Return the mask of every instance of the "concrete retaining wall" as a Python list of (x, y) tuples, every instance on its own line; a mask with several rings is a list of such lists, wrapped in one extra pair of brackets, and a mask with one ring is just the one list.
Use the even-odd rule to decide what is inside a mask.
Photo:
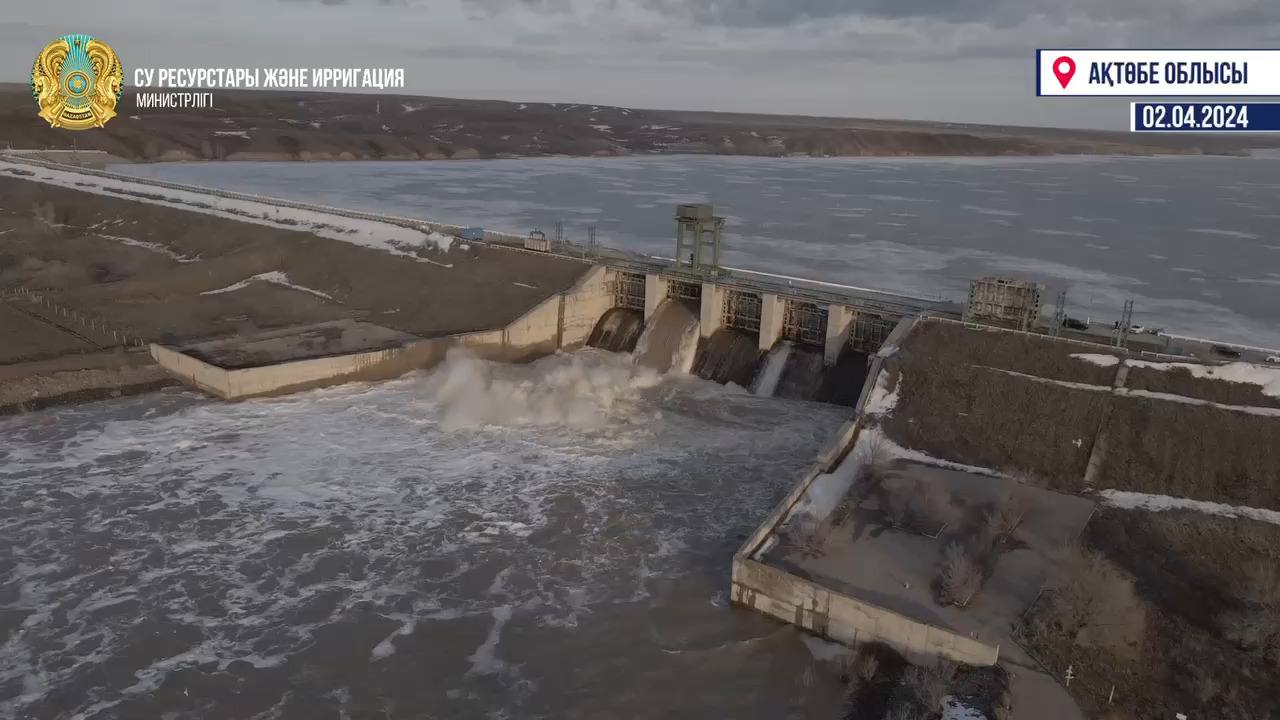
[(833, 443), (821, 452), (815, 465), (774, 509), (733, 557), (731, 599), (735, 603), (777, 618), (828, 639), (850, 645), (859, 642), (879, 641), (890, 645), (907, 654), (919, 657), (939, 656), (974, 665), (992, 665), (999, 660), (999, 648), (947, 630), (923, 623), (865, 601), (854, 598), (765, 563), (765, 555), (776, 543), (775, 534), (820, 475), (834, 471), (856, 444), (861, 425), (861, 410), (880, 373), (883, 360), (895, 352), (895, 347), (915, 328), (916, 318), (904, 318), (874, 358), (871, 371), (866, 378), (855, 417), (844, 425)]
[(910, 655), (930, 657), (939, 656), (974, 665), (992, 665), (998, 661), (1000, 649), (958, 634), (915, 621), (885, 609), (853, 598), (754, 560), (735, 558), (731, 598), (733, 602), (794, 624), (819, 636), (849, 645), (860, 642), (884, 642)]
[(609, 271), (603, 266), (593, 266), (575, 285), (564, 293), (560, 324), (560, 348), (576, 348), (586, 343), (600, 318), (614, 306), (614, 298), (607, 282)]
[(607, 270), (598, 265), (590, 269), (569, 290), (549, 297), (504, 328), (418, 341), (397, 348), (293, 361), (257, 367), (229, 370), (217, 367), (174, 349), (154, 344), (150, 345), (152, 357), (169, 372), (197, 388), (222, 399), (231, 400), (280, 394), (345, 382), (388, 379), (416, 369), (432, 367), (443, 359), (450, 347), (466, 346), (482, 358), (506, 362), (528, 361), (566, 347), (576, 347), (584, 344), (598, 319), (612, 307), (613, 300), (605, 281)]
[(165, 370), (197, 388), (221, 398), (227, 398), (230, 393), (229, 371), (215, 366), (158, 344), (149, 345), (151, 355)]

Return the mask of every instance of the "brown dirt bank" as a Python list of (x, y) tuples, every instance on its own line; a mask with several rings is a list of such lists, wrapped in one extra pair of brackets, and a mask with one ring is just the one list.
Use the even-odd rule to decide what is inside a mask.
[(1099, 368), (1067, 356), (1085, 349), (1079, 346), (997, 332), (973, 330), (945, 323), (928, 322), (919, 324), (886, 366), (901, 382), (896, 410), (884, 423), (889, 436), (904, 445), (947, 460), (1043, 478), (1055, 489), (1071, 492), (1082, 490), (1083, 475), (1110, 393), (1074, 389), (991, 371), (984, 366), (1083, 382), (1096, 381), (1106, 385), (1116, 370)]
[(0, 415), (32, 411), (56, 405), (83, 402), (151, 391), (178, 383), (158, 366), (145, 351), (126, 352), (116, 351), (71, 355), (50, 360), (0, 365)]
[(1280, 408), (1280, 398), (1263, 394), (1260, 386), (1248, 383), (1227, 382), (1222, 380), (1198, 378), (1185, 368), (1162, 370), (1137, 367), (1130, 370), (1126, 384), (1127, 388), (1180, 395), (1230, 405)]
[[(214, 91), (216, 109), (143, 109), (136, 107), (135, 91), (126, 89), (117, 117), (105, 128), (75, 133), (79, 149), (100, 149), (130, 160), (240, 159), (253, 160), (428, 160), (560, 155), (589, 156), (649, 153), (702, 153), (775, 156), (791, 154), (849, 156), (1237, 153), (1246, 148), (1272, 144), (1269, 140), (1203, 137), (1139, 137), (1128, 133), (799, 116), (654, 110), (562, 103), (521, 103), (399, 95), (229, 90)], [(36, 115), (27, 85), (0, 84), (0, 138), (21, 149), (70, 148), (70, 134), (52, 129)]]
[(1239, 505), (1280, 509), (1280, 418), (1222, 410), (1213, 407), (1129, 397), (1117, 397), (1108, 426), (1108, 452), (1100, 475), (1099, 486)]
[(1153, 513), (1109, 508), (1098, 513), (1085, 532), (1084, 543), (1097, 559), (1064, 572), (1038, 602), (1023, 629), (1023, 641), (1056, 675), (1074, 669), (1070, 692), (1091, 718), (1165, 718), (1184, 712), (1188, 717), (1259, 718), (1280, 715), (1280, 586), (1275, 569), (1280, 563), (1280, 527), (1264, 523), (1183, 512)]
[[(431, 248), (416, 251), (429, 263), (306, 233), (257, 225), (141, 202), (135, 202), (8, 178), (0, 178), (0, 289), (38, 288), (56, 304), (145, 340), (171, 343), (299, 324), (358, 318), (414, 335), (431, 336), (504, 326), (545, 298), (571, 285), (587, 268), (583, 263), (458, 243), (447, 253)], [(50, 342), (24, 332), (5, 332), (7, 354), (22, 358), (45, 351)], [(331, 299), (259, 280), (232, 292), (204, 295), (262, 273), (284, 271), (290, 282), (328, 295)]]

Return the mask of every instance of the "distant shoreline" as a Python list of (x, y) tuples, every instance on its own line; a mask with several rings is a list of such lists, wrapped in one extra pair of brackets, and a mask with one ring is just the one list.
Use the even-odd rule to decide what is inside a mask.
[(1191, 135), (1157, 135), (1122, 132), (867, 119), (640, 109), (596, 105), (308, 92), (220, 91), (216, 108), (166, 112), (136, 108), (135, 90), (126, 90), (115, 116), (105, 128), (73, 133), (52, 129), (32, 111), (29, 88), (0, 83), (0, 138), (18, 147), (99, 150), (125, 160), (145, 162), (212, 160), (256, 161), (455, 160), (555, 157), (634, 157), (700, 155), (768, 157), (1045, 157), (1063, 155), (1246, 155), (1254, 147), (1280, 146), (1276, 138)]

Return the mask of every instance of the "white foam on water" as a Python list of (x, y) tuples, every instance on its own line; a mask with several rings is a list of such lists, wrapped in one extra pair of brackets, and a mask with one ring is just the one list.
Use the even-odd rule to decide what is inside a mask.
[(1033, 228), (1031, 232), (1042, 235), (1053, 236), (1079, 237), (1084, 238), (1098, 238), (1102, 237), (1094, 233), (1079, 231)]
[(969, 205), (964, 205), (963, 208), (981, 215), (1004, 217), (1016, 217), (1021, 216), (1024, 214), (1016, 211)]
[[(7, 606), (27, 615), (0, 655), (0, 685), (20, 688), (18, 696), (0, 700), (0, 716), (35, 714), (60, 697), (62, 716), (128, 715), (177, 673), (224, 672), (234, 662), (289, 677), (308, 673), (308, 648), (354, 624), (373, 634), (343, 662), (366, 663), (374, 676), (421, 652), (459, 675), (461, 695), (483, 697), (488, 711), (517, 708), (523, 693), (537, 692), (539, 674), (558, 687), (568, 681), (555, 660), (584, 641), (568, 636), (619, 604), (644, 601), (653, 617), (679, 618), (683, 600), (667, 609), (655, 587), (703, 583), (720, 568), (725, 538), (750, 531), (844, 419), (840, 408), (759, 399), (693, 378), (638, 368), (625, 356), (588, 350), (510, 367), (453, 354), (436, 370), (374, 385), (349, 385), (280, 398), (223, 404), (180, 393), (117, 400), (0, 419), (0, 533), (13, 540), (13, 566), (0, 566), (0, 582), (19, 591)], [(89, 692), (79, 682), (135, 653), (139, 635), (164, 648), (162, 656)], [(492, 624), (470, 645), (434, 645), (428, 640), (444, 622), (474, 627), (483, 620)], [(537, 647), (521, 646), (521, 665), (509, 664), (502, 647), (540, 627)], [(509, 689), (492, 691), (491, 672), (513, 683)]]
[(1200, 234), (1204, 234), (1252, 240), (1261, 238), (1257, 234), (1241, 231), (1212, 228), (1192, 228), (1189, 232)]

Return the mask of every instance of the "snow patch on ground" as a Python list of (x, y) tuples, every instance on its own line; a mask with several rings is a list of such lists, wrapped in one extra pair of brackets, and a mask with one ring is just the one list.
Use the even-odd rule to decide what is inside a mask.
[(216, 136), (229, 136), (240, 137), (246, 139), (251, 139), (247, 130), (239, 130), (237, 131), (215, 131), (212, 133)]
[(1179, 510), (1186, 510), (1232, 518), (1245, 518), (1280, 525), (1280, 511), (1242, 506), (1234, 506), (1226, 504), (1111, 489), (1100, 491), (1099, 495), (1108, 506), (1126, 509), (1138, 509), (1156, 512)]
[(1116, 391), (1118, 394), (1193, 405), (1208, 406), (1223, 410), (1263, 416), (1280, 417), (1280, 408), (1224, 404), (1175, 394), (1133, 389), (1121, 388)]
[(213, 290), (202, 292), (201, 295), (213, 295), (236, 291), (244, 288), (254, 281), (263, 281), (287, 287), (309, 293), (318, 297), (332, 301), (333, 297), (325, 293), (290, 282), (287, 274), (279, 271), (272, 271), (259, 274), (225, 287)]
[(888, 415), (893, 412), (899, 399), (899, 392), (901, 384), (901, 375), (895, 383), (892, 388), (888, 387), (888, 373), (883, 371), (878, 374), (875, 386), (867, 402), (864, 413), (870, 415)]
[(193, 258), (182, 255), (161, 244), (137, 240), (125, 237), (96, 233), (98, 237), (113, 240), (125, 245), (142, 248), (157, 253), (164, 255), (178, 262), (183, 263), (195, 262), (199, 258)]
[(865, 459), (877, 453), (887, 461), (904, 460), (937, 467), (992, 477), (1003, 477), (1001, 473), (993, 469), (946, 461), (921, 452), (903, 447), (892, 440), (877, 427), (865, 427), (860, 430), (854, 446), (841, 462), (832, 472), (818, 474), (788, 516), (786, 523), (796, 522), (814, 527), (830, 516), (851, 488)]
[[(414, 250), (430, 244), (447, 253), (454, 240), (452, 236), (379, 221), (359, 219), (315, 210), (284, 207), (267, 202), (226, 198), (208, 193), (167, 188), (145, 183), (0, 161), (0, 170), (31, 172), (24, 179), (86, 192), (170, 207), (273, 227), (305, 231), (320, 236), (378, 250), (447, 268), (451, 265), (418, 256)], [(97, 186), (81, 186), (86, 179), (93, 179)]]
[(859, 433), (859, 441), (852, 454), (856, 454), (865, 443), (876, 442), (873, 438), (877, 438), (883, 451), (889, 458), (905, 460), (927, 465), (992, 477), (1004, 477), (1001, 473), (993, 469), (953, 462), (941, 459), (916, 450), (903, 447), (892, 440), (878, 428), (866, 428)]
[(987, 720), (986, 716), (981, 712), (963, 705), (959, 700), (951, 696), (945, 696), (943, 700), (944, 707), (940, 720)]
[(1189, 363), (1166, 363), (1146, 361), (1129, 361), (1131, 367), (1145, 368), (1160, 371), (1179, 369), (1185, 369), (1197, 378), (1258, 385), (1263, 394), (1272, 397), (1280, 397), (1280, 368), (1268, 368), (1245, 362), (1236, 362), (1219, 365), (1208, 365)]
[(971, 364), (972, 367), (1046, 384), (1050, 384), (1073, 389), (1098, 392), (1111, 392), (1113, 388), (1109, 386), (1060, 380), (988, 366)]
[(1070, 357), (1102, 367), (1115, 367), (1119, 362), (1119, 357), (1114, 355), (1086, 353), (1072, 353)]

